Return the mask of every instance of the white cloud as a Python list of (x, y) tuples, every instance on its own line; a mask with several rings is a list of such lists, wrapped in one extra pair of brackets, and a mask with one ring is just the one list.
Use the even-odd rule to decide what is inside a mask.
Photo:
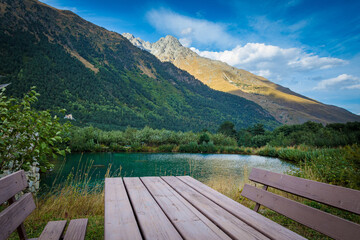
[(311, 70), (326, 69), (346, 64), (346, 61), (338, 58), (326, 57), (321, 57), (317, 55), (305, 52), (299, 48), (282, 48), (277, 46), (269, 45), (262, 43), (248, 43), (243, 46), (238, 45), (234, 49), (219, 52), (203, 51), (194, 48), (190, 48), (201, 56), (216, 60), (219, 60), (227, 63), (230, 65), (248, 70), (256, 74), (269, 78), (271, 77), (280, 80), (292, 72), (303, 72)]
[(253, 73), (259, 76), (261, 76), (267, 78), (271, 77), (272, 75), (270, 71), (268, 70), (261, 70), (257, 71), (253, 71)]
[(193, 41), (189, 38), (180, 38), (179, 40), (182, 45), (186, 47), (190, 47), (190, 46), (192, 42)]
[(352, 85), (344, 87), (342, 88), (344, 89), (360, 89), (360, 84), (354, 84), (356, 85)]
[(331, 68), (335, 66), (343, 65), (347, 63), (346, 61), (338, 58), (326, 57), (320, 57), (316, 55), (312, 54), (301, 54), (299, 51), (299, 57), (294, 61), (289, 62), (289, 65), (295, 68), (306, 70), (319, 69), (327, 69)]
[(317, 85), (317, 86), (312, 89), (317, 90), (322, 90), (327, 89), (331, 87), (338, 87), (341, 85), (340, 89), (360, 89), (360, 78), (358, 77), (346, 74), (342, 74), (336, 77), (320, 81)]
[(181, 33), (183, 35), (188, 35), (192, 33), (193, 31), (194, 30), (190, 27), (187, 28), (182, 30)]
[(195, 42), (201, 44), (209, 46), (214, 45), (219, 47), (230, 46), (236, 41), (231, 35), (226, 32), (226, 25), (219, 23), (215, 23), (210, 21), (184, 16), (166, 9), (160, 9), (158, 10), (152, 10), (147, 13), (147, 18), (151, 25), (158, 31), (166, 34), (170, 34), (174, 35), (183, 40), (187, 43)]

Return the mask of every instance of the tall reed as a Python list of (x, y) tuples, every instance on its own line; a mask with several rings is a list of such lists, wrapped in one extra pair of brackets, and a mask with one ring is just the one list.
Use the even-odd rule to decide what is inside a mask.
[[(35, 237), (39, 237), (41, 233), (48, 221), (61, 220), (68, 220), (78, 218), (88, 218), (89, 221), (87, 230), (86, 239), (103, 239), (104, 223), (104, 181), (100, 181), (93, 183), (92, 179), (93, 177), (91, 169), (92, 169), (93, 161), (91, 161), (87, 164), (80, 166), (81, 158), (76, 172), (72, 171), (67, 177), (65, 181), (61, 184), (60, 174), (58, 174), (51, 187), (46, 194), (35, 196), (36, 208), (30, 216), (25, 220), (25, 227), (29, 238)], [(111, 176), (121, 176), (121, 168), (113, 172)], [(111, 165), (108, 168), (104, 177), (110, 177)], [(10, 239), (18, 239), (17, 234), (13, 233)]]

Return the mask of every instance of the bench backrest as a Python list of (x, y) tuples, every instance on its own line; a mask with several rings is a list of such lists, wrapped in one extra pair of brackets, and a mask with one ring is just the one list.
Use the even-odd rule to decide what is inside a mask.
[(246, 197), (251, 200), (258, 202), (254, 210), (258, 211), (260, 205), (263, 205), (296, 221), (335, 239), (355, 239), (360, 236), (360, 225), (300, 203), (267, 191), (267, 187), (271, 187), (277, 189), (302, 197), (312, 200), (354, 213), (360, 214), (360, 191), (313, 181), (283, 174), (276, 173), (260, 169), (253, 168), (251, 173), (249, 179), (253, 181), (264, 185), (263, 190), (246, 184), (242, 192), (242, 196)]
[(35, 208), (35, 203), (31, 193), (27, 193), (22, 196), (16, 201), (15, 196), (17, 193), (27, 188), (28, 184), (26, 179), (25, 172), (22, 170), (11, 174), (0, 179), (0, 204), (2, 204), (6, 201), (8, 201), (10, 205), (0, 213), (0, 240), (7, 239), (13, 231), (14, 232), (17, 228), (20, 239), (27, 239), (23, 223), (27, 216), (29, 216)]

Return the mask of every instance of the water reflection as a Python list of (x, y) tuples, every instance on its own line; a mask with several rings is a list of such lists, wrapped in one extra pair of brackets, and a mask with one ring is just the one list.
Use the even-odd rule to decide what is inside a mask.
[(67, 155), (66, 159), (60, 159), (55, 163), (55, 167), (53, 172), (42, 176), (41, 182), (42, 186), (51, 186), (56, 177), (58, 183), (65, 181), (68, 175), (72, 172), (86, 172), (91, 175), (90, 183), (99, 182), (103, 181), (107, 170), (110, 169), (110, 176), (134, 177), (149, 176), (178, 175), (190, 175), (202, 181), (206, 181), (212, 178), (227, 177), (232, 177), (241, 180), (250, 172), (253, 167), (261, 168), (280, 173), (286, 172), (295, 166), (287, 162), (282, 161), (278, 159), (251, 155), (221, 154), (204, 154), (152, 153), (86, 153), (84, 154), (75, 153)]

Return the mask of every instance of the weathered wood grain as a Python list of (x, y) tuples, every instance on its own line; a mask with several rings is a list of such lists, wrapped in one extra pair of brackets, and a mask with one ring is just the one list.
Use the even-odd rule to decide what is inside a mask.
[(64, 239), (65, 240), (81, 240), (85, 239), (86, 231), (87, 227), (88, 219), (73, 219), (75, 220), (71, 220), (65, 234)]
[(261, 189), (259, 189), (250, 185), (246, 184), (242, 192), (242, 195), (292, 219), (335, 239), (357, 239), (360, 235), (360, 225), (335, 216), (286, 198)]
[(52, 221), (48, 222), (43, 231), (38, 239), (39, 240), (57, 240), (61, 238), (63, 234), (67, 222), (66, 220), (62, 220), (60, 221)]
[(210, 228), (193, 212), (174, 194), (175, 191), (166, 183), (162, 179), (158, 177), (142, 177), (141, 180), (145, 185), (151, 194), (167, 216), (175, 227), (179, 232), (184, 239), (205, 239), (209, 240), (216, 239), (222, 239)]
[(0, 179), (0, 204), (8, 200), (16, 194), (21, 191), (25, 189), (28, 185), (24, 170), (21, 170), (6, 176)]
[[(261, 205), (258, 203), (257, 202), (254, 208), (254, 211), (257, 212), (258, 212)], [(266, 186), (265, 184), (262, 189), (266, 191), (268, 188), (267, 184)]]
[(226, 210), (262, 233), (270, 238), (275, 239), (306, 239), (301, 236), (282, 226), (259, 214), (239, 203), (231, 199), (209, 187), (193, 178), (188, 176), (179, 176), (178, 179), (179, 179), (217, 204)]
[(253, 168), (250, 174), (249, 179), (256, 182), (263, 184), (303, 197), (322, 203), (342, 209), (355, 213), (360, 214), (360, 191), (318, 182), (287, 175), (272, 172), (260, 169)]
[(250, 226), (207, 198), (203, 195), (186, 184), (177, 178), (169, 176), (171, 177), (161, 177), (166, 182), (176, 191), (183, 197), (188, 201), (198, 210), (212, 221), (233, 239), (270, 239), (264, 235)]
[(124, 182), (131, 202), (139, 224), (140, 228), (145, 239), (165, 239), (163, 240), (172, 239), (182, 239), (181, 235), (177, 231), (170, 221), (156, 202), (139, 178), (124, 178)]
[(222, 239), (230, 240), (231, 238), (223, 231), (216, 225), (204, 215), (199, 211), (191, 204), (179, 194), (175, 191), (172, 193), (186, 206), (194, 213), (210, 228)]
[(31, 193), (27, 193), (22, 196), (19, 200), (12, 204), (0, 213), (0, 240), (3, 240), (8, 238), (12, 232), (14, 232), (26, 218), (26, 217), (30, 215), (31, 213), (35, 208), (36, 207), (32, 196)]
[[(17, 228), (17, 230), (20, 240), (26, 240), (27, 238), (27, 236), (24, 225), (22, 222)], [(11, 197), (8, 201), (10, 205), (16, 202), (16, 199), (14, 195), (13, 197)]]
[(105, 215), (104, 234), (105, 240), (142, 240), (141, 234), (132, 209), (122, 178), (105, 178)]

